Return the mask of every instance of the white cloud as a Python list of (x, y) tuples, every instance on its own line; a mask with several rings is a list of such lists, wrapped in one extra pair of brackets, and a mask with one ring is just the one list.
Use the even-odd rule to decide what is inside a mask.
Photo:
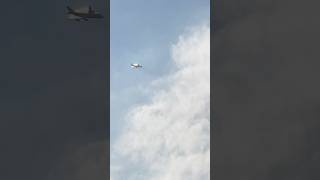
[[(135, 171), (139, 170), (143, 175), (139, 177), (135, 173), (136, 179), (132, 176), (125, 178), (144, 180), (208, 180), (210, 172), (210, 98), (210, 30), (208, 24), (193, 28), (187, 33), (179, 37), (179, 41), (172, 48), (172, 59), (177, 68), (176, 72), (156, 81), (152, 83), (153, 95), (151, 103), (139, 105), (130, 110), (127, 116), (126, 127), (117, 142), (112, 149), (112, 153), (122, 159), (121, 161), (134, 166)], [(118, 167), (117, 170), (112, 170), (112, 178), (125, 174), (129, 174), (127, 167)]]

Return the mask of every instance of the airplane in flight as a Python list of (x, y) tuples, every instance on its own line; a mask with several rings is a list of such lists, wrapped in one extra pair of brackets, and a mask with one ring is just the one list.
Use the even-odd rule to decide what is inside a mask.
[(132, 66), (130, 67), (135, 68), (142, 68), (142, 65), (135, 63), (134, 63), (130, 65)]
[(87, 21), (91, 18), (92, 19), (101, 19), (104, 17), (99, 13), (95, 12), (95, 9), (94, 11), (90, 5), (89, 8), (87, 12), (84, 12), (79, 10), (75, 10), (68, 6), (67, 5), (68, 14), (71, 15), (70, 19), (74, 19), (75, 20), (80, 21), (82, 20)]

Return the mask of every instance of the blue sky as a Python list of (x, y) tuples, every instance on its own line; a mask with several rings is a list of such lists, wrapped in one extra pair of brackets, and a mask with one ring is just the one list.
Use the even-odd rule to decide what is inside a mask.
[[(111, 65), (110, 70), (111, 86), (110, 90), (111, 134), (111, 175), (112, 180), (120, 180), (124, 179), (141, 180), (157, 178), (161, 174), (171, 180), (185, 179), (184, 175), (193, 172), (194, 178), (200, 180), (208, 180), (209, 146), (209, 83), (209, 27), (198, 28), (199, 33), (194, 34), (180, 42), (179, 37), (184, 34), (188, 34), (190, 28), (209, 22), (210, 10), (210, 0), (111, 0)], [(169, 76), (174, 80), (156, 86), (160, 89), (149, 88), (157, 80), (165, 80)], [(139, 63), (143, 65), (143, 69), (130, 69), (130, 63)], [(175, 64), (179, 64), (187, 68), (178, 70)], [(160, 162), (158, 167), (152, 167), (151, 164), (156, 165), (153, 161)], [(190, 161), (194, 162), (195, 166), (185, 166)], [(173, 59), (172, 55), (174, 51), (178, 56)], [(164, 132), (159, 128), (168, 126)], [(192, 136), (191, 141), (185, 140)], [(188, 85), (184, 82), (193, 82)], [(160, 149), (163, 153), (157, 154)], [(175, 96), (177, 92), (182, 95)], [(183, 54), (189, 54), (186, 58)], [(191, 105), (197, 105), (196, 109)], [(180, 134), (180, 128), (184, 129)], [(175, 49), (173, 45), (178, 45)], [(182, 151), (184, 155), (180, 157)], [(167, 169), (162, 169), (168, 165)]]
[[(172, 70), (170, 62), (170, 45), (176, 42), (179, 35), (183, 33), (187, 27), (200, 23), (209, 16), (210, 0), (133, 0), (111, 0), (111, 7), (111, 63), (110, 71), (111, 83), (110, 94), (111, 98), (110, 102), (111, 106), (111, 144), (118, 135), (124, 124), (124, 116), (130, 107), (138, 103), (142, 103), (148, 100), (150, 93), (146, 92), (145, 88), (153, 80), (166, 74)], [(145, 65), (142, 71), (130, 69), (130, 64), (135, 62)]]

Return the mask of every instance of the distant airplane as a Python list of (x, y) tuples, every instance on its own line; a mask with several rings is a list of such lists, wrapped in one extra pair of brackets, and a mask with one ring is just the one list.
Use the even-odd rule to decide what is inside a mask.
[(142, 65), (135, 63), (130, 65), (132, 66), (130, 67), (135, 68), (142, 68)]
[(70, 18), (78, 21), (85, 20), (83, 21), (88, 21), (89, 19), (90, 18), (97, 19), (101, 19), (104, 17), (101, 14), (94, 11), (90, 5), (89, 8), (87, 12), (82, 12), (79, 10), (73, 10), (71, 7), (67, 6), (68, 14), (72, 15), (73, 17), (74, 18), (70, 17)]

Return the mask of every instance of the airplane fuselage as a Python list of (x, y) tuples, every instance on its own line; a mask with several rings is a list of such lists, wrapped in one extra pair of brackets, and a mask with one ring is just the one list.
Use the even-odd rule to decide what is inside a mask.
[(142, 68), (142, 65), (138, 64), (131, 64), (131, 67), (134, 68)]
[(100, 19), (104, 17), (100, 14), (96, 13), (86, 13), (73, 12), (69, 14), (72, 14), (79, 17), (84, 18), (91, 18)]

